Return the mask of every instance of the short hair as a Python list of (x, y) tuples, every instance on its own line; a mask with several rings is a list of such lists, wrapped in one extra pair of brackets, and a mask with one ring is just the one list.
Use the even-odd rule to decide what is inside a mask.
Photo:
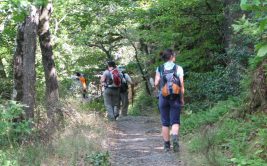
[(171, 60), (169, 59), (173, 56), (175, 56), (175, 54), (173, 50), (171, 49), (167, 49), (165, 50), (160, 52), (160, 56), (162, 60), (166, 62), (166, 61)]
[(114, 67), (115, 69), (116, 65), (114, 61), (113, 61), (108, 61), (108, 67)]

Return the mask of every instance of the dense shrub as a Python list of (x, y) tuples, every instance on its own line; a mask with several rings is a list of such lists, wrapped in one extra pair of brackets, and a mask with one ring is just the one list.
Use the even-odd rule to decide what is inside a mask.
[(29, 121), (23, 120), (19, 118), (24, 114), (23, 107), (24, 106), (14, 101), (2, 102), (0, 100), (0, 111), (1, 109), (0, 116), (0, 145), (6, 145), (15, 143), (17, 141), (23, 139), (25, 135), (26, 136), (31, 132), (30, 123)]
[(233, 62), (226, 67), (216, 66), (214, 71), (204, 73), (200, 73), (190, 72), (185, 82), (186, 92), (186, 97), (190, 103), (190, 109), (194, 111), (200, 110), (208, 108), (217, 102), (221, 100), (226, 100), (230, 96), (235, 96), (239, 95), (241, 90), (240, 87), (240, 80), (242, 79), (242, 75), (243, 71), (241, 66), (237, 63)]
[(12, 81), (8, 79), (4, 79), (0, 78), (0, 97), (7, 99), (10, 99), (12, 92)]

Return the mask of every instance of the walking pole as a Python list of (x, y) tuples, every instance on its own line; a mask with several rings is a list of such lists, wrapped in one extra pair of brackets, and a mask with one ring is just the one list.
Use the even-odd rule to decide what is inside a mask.
[(134, 98), (134, 84), (131, 84), (132, 96), (132, 106), (133, 108)]

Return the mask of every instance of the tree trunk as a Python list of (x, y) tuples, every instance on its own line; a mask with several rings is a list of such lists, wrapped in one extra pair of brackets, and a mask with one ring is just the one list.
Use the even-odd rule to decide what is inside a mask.
[(228, 49), (232, 47), (232, 38), (233, 36), (232, 27), (231, 27), (235, 20), (241, 16), (242, 16), (243, 12), (240, 8), (237, 7), (237, 8), (233, 10), (234, 6), (238, 6), (240, 5), (240, 1), (238, 0), (224, 0), (224, 18), (223, 33), (223, 38), (224, 48)]
[(46, 101), (47, 115), (50, 121), (50, 127), (55, 127), (56, 123), (60, 121), (59, 120), (55, 118), (59, 118), (62, 115), (62, 113), (58, 106), (59, 98), (57, 74), (55, 66), (53, 52), (51, 44), (51, 34), (49, 28), (49, 22), (52, 12), (52, 3), (48, 3), (46, 7), (43, 7), (41, 13), (40, 18), (39, 31), (38, 29), (39, 36), (39, 40), (41, 49), (42, 57), (42, 61), (44, 69), (45, 74), (46, 86)]
[(140, 46), (140, 51), (145, 53), (147, 56), (149, 54), (148, 47), (146, 43), (145, 44), (144, 39), (140, 38), (139, 40)]
[(143, 80), (145, 83), (146, 91), (150, 97), (152, 95), (150, 89), (151, 89), (150, 87), (149, 78), (146, 76), (149, 74), (145, 74), (139, 60), (138, 55), (138, 51), (135, 45), (135, 44), (130, 41), (130, 42), (133, 47), (135, 51), (135, 58), (139, 69), (142, 75)]
[(36, 80), (35, 65), (36, 45), (37, 41), (37, 31), (39, 20), (39, 13), (38, 9), (34, 6), (31, 6), (30, 13), (30, 14), (26, 19), (24, 31), (24, 41), (23, 48), (22, 50), (24, 54), (23, 61), (23, 104), (28, 105), (25, 109), (26, 113), (26, 119), (33, 119), (34, 117), (35, 96), (35, 84)]
[(0, 59), (0, 78), (6, 78), (6, 74), (4, 68), (4, 66), (2, 62), (2, 59)]
[(14, 86), (12, 99), (18, 101), (22, 102), (23, 94), (23, 51), (24, 33), (25, 23), (24, 23), (20, 25), (19, 26), (17, 30), (16, 44), (16, 50), (14, 55), (13, 64), (13, 68), (14, 76), (13, 74), (14, 80)]
[(253, 75), (252, 79), (253, 78), (251, 85), (250, 106), (249, 111), (250, 113), (254, 112), (258, 110), (267, 111), (267, 80), (266, 73), (267, 59), (265, 59), (258, 68), (254, 71)]

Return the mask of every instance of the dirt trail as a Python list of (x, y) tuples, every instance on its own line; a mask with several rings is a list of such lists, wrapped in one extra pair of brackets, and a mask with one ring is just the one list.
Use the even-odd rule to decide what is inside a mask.
[(169, 152), (165, 153), (162, 146), (162, 138), (160, 132), (160, 126), (159, 119), (152, 117), (145, 117), (143, 116), (135, 117), (127, 116), (129, 117), (124, 117), (115, 122), (112, 122), (112, 126), (109, 130), (108, 139), (108, 148), (110, 155), (111, 166), (184, 166), (188, 165), (185, 161), (185, 155), (183, 151), (183, 147), (180, 148), (180, 152), (178, 153)]

